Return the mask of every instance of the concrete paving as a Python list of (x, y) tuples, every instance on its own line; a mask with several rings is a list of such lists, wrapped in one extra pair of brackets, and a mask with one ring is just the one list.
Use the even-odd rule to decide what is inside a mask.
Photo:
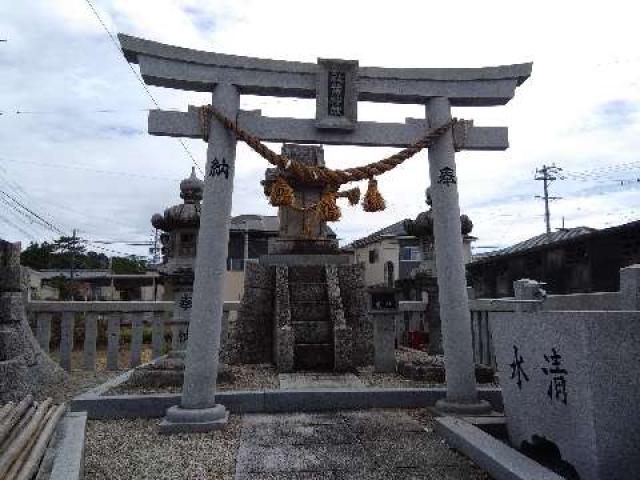
[(244, 415), (240, 446), (237, 457), (235, 480), (255, 479), (264, 480), (270, 479), (341, 480), (372, 479), (479, 480), (487, 478), (486, 474), (467, 459), (448, 447), (433, 430), (422, 425), (403, 412), (386, 410), (371, 410), (330, 413), (266, 414)]

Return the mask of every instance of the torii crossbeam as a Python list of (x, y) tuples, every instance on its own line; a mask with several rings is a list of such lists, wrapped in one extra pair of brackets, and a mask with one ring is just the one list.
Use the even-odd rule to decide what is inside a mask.
[[(243, 57), (187, 49), (120, 34), (119, 38), (126, 60), (139, 64), (142, 77), (148, 85), (212, 93), (212, 104), (227, 117), (235, 120), (238, 126), (265, 141), (348, 145), (408, 147), (428, 130), (451, 121), (450, 107), (505, 105), (514, 96), (516, 88), (531, 75), (532, 63), (482, 68), (394, 68), (360, 67), (355, 60), (319, 59), (317, 64)], [(196, 263), (192, 311), (181, 405), (168, 410), (162, 431), (200, 431), (218, 428), (226, 422), (225, 408), (215, 403), (215, 387), (218, 365), (222, 309), (222, 296), (235, 165), (236, 138), (220, 123), (212, 120), (209, 127), (206, 176)], [(434, 230), (447, 382), (447, 397), (436, 405), (443, 411), (474, 413), (488, 410), (488, 404), (479, 400), (475, 382), (470, 323), (463, 256), (455, 159), (455, 150), (503, 150), (508, 148), (507, 127), (470, 127), (461, 136), (449, 130), (429, 148), (429, 165), (434, 217)], [(239, 111), (240, 94), (316, 99), (316, 119), (273, 118), (262, 116), (260, 111)], [(155, 135), (198, 138), (202, 135), (198, 109), (191, 107), (185, 112), (154, 110), (149, 114), (149, 133)], [(403, 123), (358, 122), (357, 117), (358, 101), (426, 105), (425, 119), (408, 119)], [(209, 166), (220, 158), (229, 166), (224, 173)]]

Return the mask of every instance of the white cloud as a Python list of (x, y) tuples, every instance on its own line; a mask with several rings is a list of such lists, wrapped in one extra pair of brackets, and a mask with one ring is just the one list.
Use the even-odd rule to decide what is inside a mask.
[[(314, 62), (318, 56), (358, 59), (360, 64), (395, 67), (480, 66), (534, 61), (533, 76), (518, 89), (515, 99), (505, 107), (456, 109), (454, 115), (474, 119), (477, 125), (509, 125), (511, 148), (505, 152), (465, 152), (457, 156), (462, 210), (472, 216), (480, 245), (506, 245), (544, 231), (542, 202), (532, 197), (541, 193), (541, 183), (532, 180), (536, 167), (554, 162), (572, 172), (635, 161), (640, 147), (640, 58), (636, 51), (635, 18), (626, 2), (530, 2), (484, 1), (438, 2), (406, 1), (388, 2), (211, 0), (92, 0), (109, 29), (183, 46), (235, 54)], [(0, 92), (0, 111), (25, 110), (50, 113), (0, 115), (0, 136), (3, 188), (20, 185), (36, 211), (49, 212), (59, 224), (84, 230), (94, 238), (145, 237), (150, 233), (149, 215), (177, 202), (177, 182), (98, 174), (87, 171), (49, 168), (47, 162), (179, 179), (189, 174), (191, 162), (176, 140), (146, 136), (146, 109), (153, 106), (83, 0), (29, 1), (0, 4), (0, 35), (10, 40), (0, 44), (3, 86)], [(389, 207), (384, 213), (368, 214), (344, 205), (343, 220), (333, 228), (347, 241), (424, 210), (424, 190), (428, 183), (427, 156), (425, 151), (379, 180)], [(584, 188), (608, 184), (568, 181), (554, 183), (553, 192), (566, 198), (552, 204), (553, 226), (558, 227), (563, 215), (568, 226), (584, 225), (602, 227), (638, 218), (638, 189), (630, 186), (585, 194)], [(273, 213), (259, 183), (268, 164), (243, 145), (239, 145), (233, 213)], [(243, 99), (242, 108), (262, 108), (264, 114), (313, 117), (313, 102), (251, 97)], [(330, 167), (351, 166), (386, 155), (391, 149), (325, 147), (325, 156)], [(359, 112), (360, 119), (394, 121), (423, 116), (422, 106), (389, 106), (362, 103)], [(188, 104), (206, 104), (208, 95), (155, 88), (150, 89), (163, 107), (185, 110)], [(24, 234), (0, 221), (0, 237), (26, 241)], [(185, 141), (202, 166), (206, 152), (202, 141)], [(612, 102), (624, 102), (624, 115), (611, 115)], [(0, 213), (14, 223), (21, 221), (2, 203)], [(116, 109), (118, 113), (94, 113), (98, 109)]]

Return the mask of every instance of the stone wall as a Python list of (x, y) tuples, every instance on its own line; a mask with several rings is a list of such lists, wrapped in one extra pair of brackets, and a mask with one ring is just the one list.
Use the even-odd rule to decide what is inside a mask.
[(338, 276), (343, 308), (347, 325), (351, 329), (353, 337), (353, 350), (352, 359), (354, 366), (372, 365), (374, 356), (373, 345), (373, 325), (367, 313), (364, 273), (364, 264), (351, 264), (349, 265), (340, 265), (338, 269)]
[(228, 341), (223, 350), (223, 357), (230, 363), (267, 363), (272, 361), (273, 329), (274, 271), (275, 267), (266, 267), (261, 265), (256, 261), (248, 261), (245, 268), (245, 279), (244, 294), (236, 321), (229, 325)]

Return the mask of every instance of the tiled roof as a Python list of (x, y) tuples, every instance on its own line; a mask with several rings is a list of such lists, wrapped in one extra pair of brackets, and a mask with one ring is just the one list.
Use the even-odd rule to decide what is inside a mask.
[[(268, 216), (248, 214), (240, 215), (231, 218), (230, 225), (230, 230), (243, 231), (247, 229), (251, 231), (261, 231), (278, 233), (280, 224), (278, 216)], [(335, 237), (335, 232), (327, 225), (326, 227), (327, 231), (327, 235)]]
[(268, 231), (277, 232), (279, 229), (279, 218), (276, 216), (267, 216), (246, 214), (237, 216), (231, 218), (231, 222), (230, 228), (234, 230), (243, 230), (247, 229), (254, 231)]
[(517, 254), (536, 248), (577, 238), (598, 231), (598, 230), (587, 227), (577, 227), (575, 228), (560, 230), (547, 234), (545, 233), (531, 238), (511, 246), (495, 251), (482, 254), (482, 257), (475, 260), (478, 262), (486, 261), (496, 257)]
[(403, 236), (408, 235), (403, 224), (407, 220), (402, 220), (393, 224), (383, 228), (365, 237), (356, 240), (343, 248), (361, 248), (378, 241), (385, 236)]

